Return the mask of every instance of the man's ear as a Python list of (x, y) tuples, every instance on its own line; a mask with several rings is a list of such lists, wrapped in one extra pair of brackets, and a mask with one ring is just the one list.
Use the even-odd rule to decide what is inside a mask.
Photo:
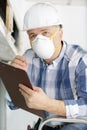
[(63, 35), (63, 31), (64, 30), (60, 29), (59, 34), (59, 38), (62, 39)]

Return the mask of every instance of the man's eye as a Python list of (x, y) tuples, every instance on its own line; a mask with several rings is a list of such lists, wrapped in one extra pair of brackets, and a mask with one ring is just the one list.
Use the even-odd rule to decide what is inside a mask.
[(44, 34), (48, 34), (48, 32), (44, 32)]
[(30, 38), (32, 40), (34, 40), (36, 36), (37, 35), (31, 35)]
[(45, 31), (47, 32), (43, 32), (44, 37), (45, 36), (48, 36), (49, 34), (49, 32)]

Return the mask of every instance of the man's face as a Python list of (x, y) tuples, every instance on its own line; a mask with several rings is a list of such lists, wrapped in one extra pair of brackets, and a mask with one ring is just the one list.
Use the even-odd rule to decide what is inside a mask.
[[(57, 43), (60, 42), (61, 42), (62, 38), (62, 29), (58, 26), (51, 26), (49, 27), (45, 27), (34, 29), (30, 29), (32, 30), (27, 31), (29, 38), (31, 42), (35, 39), (37, 35), (41, 35), (51, 38), (57, 30), (57, 32), (58, 32), (54, 38), (53, 39), (54, 45), (55, 47)], [(32, 46), (32, 45), (31, 44), (31, 46)]]

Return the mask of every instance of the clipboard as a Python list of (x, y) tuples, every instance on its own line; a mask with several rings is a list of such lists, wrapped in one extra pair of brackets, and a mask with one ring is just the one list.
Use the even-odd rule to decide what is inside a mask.
[(28, 108), (25, 102), (24, 98), (19, 91), (19, 86), (18, 88), (19, 83), (21, 83), (27, 86), (32, 89), (33, 89), (31, 83), (29, 79), (29, 77), (25, 71), (18, 68), (16, 68), (8, 64), (1, 62), (0, 63), (0, 78), (1, 78), (6, 89), (9, 94), (10, 97), (14, 105), (20, 108), (30, 112), (34, 114), (43, 118), (45, 117), (45, 115), (43, 111), (41, 110), (32, 109)]

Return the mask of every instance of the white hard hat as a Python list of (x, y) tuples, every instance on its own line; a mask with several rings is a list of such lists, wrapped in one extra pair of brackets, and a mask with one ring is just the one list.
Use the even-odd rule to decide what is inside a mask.
[(54, 25), (62, 25), (62, 24), (61, 20), (58, 14), (58, 10), (52, 5), (50, 3), (46, 2), (47, 3), (37, 3), (33, 5), (33, 6), (29, 8), (24, 17), (24, 21), (23, 30), (27, 30), (25, 31), (29, 30), (41, 27), (49, 26)]

